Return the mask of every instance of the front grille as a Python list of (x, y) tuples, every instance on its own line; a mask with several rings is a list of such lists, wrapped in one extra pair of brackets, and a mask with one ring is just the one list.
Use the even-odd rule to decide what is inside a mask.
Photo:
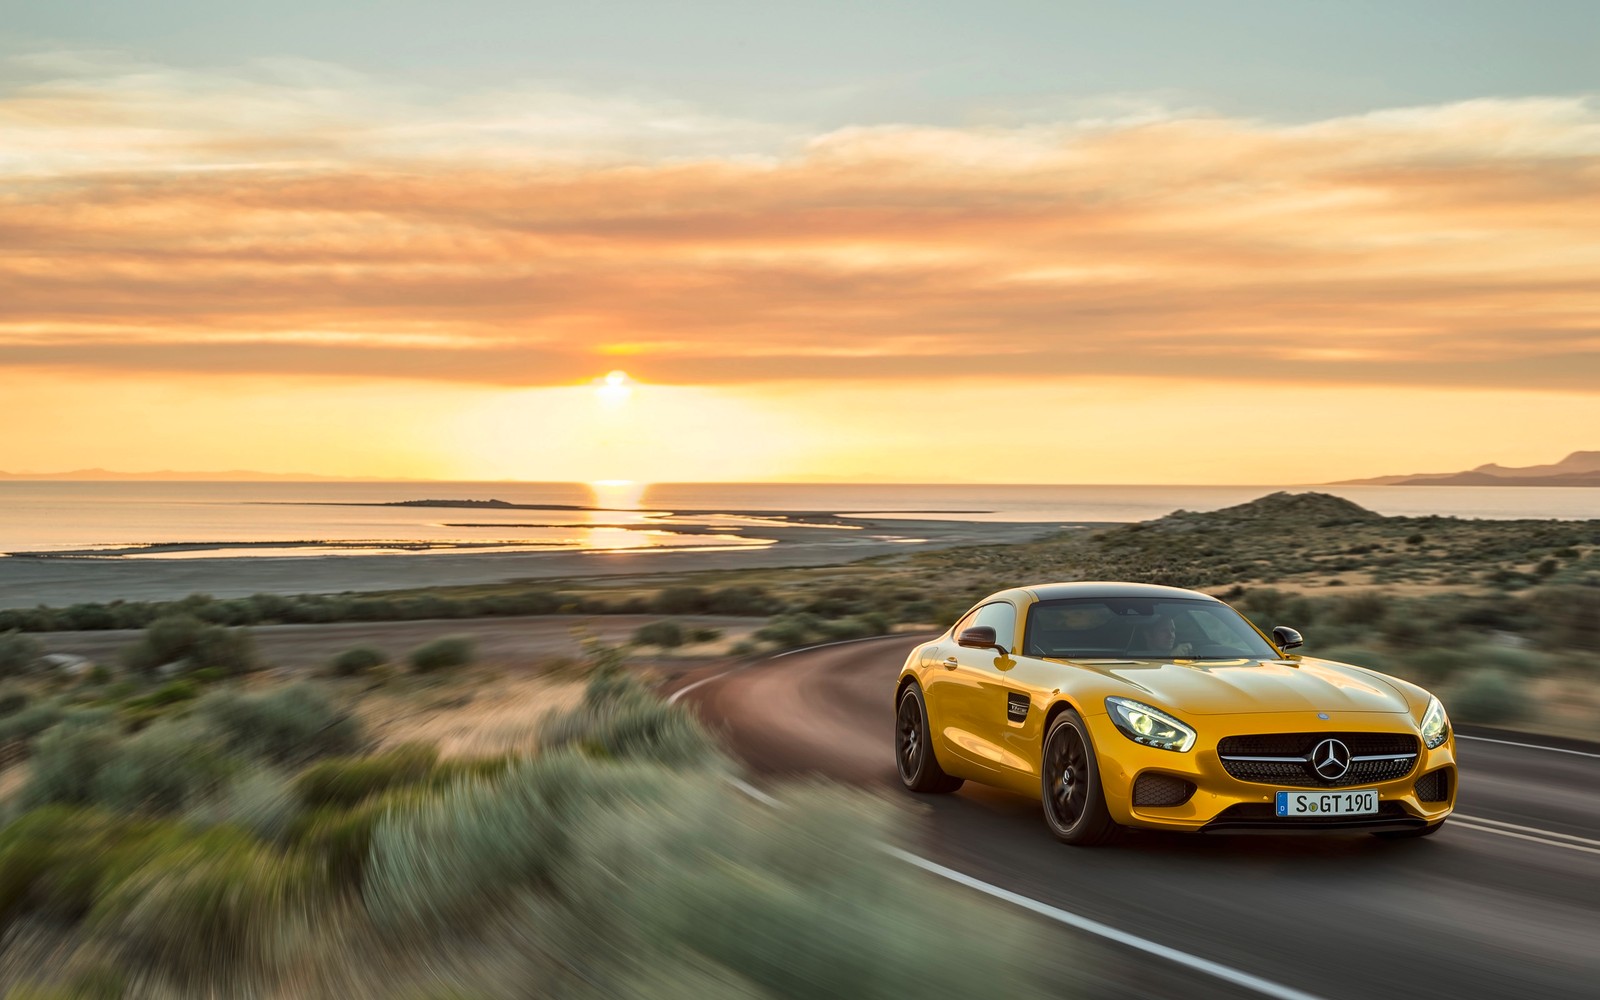
[[(1218, 752), (1226, 772), (1237, 780), (1294, 787), (1344, 787), (1390, 781), (1405, 777), (1415, 768), (1420, 745), (1416, 737), (1408, 734), (1372, 733), (1285, 733), (1225, 737), (1219, 742)], [(1316, 774), (1308, 760), (1312, 751), (1321, 741), (1331, 737), (1341, 740), (1350, 750), (1352, 758), (1348, 771), (1337, 780), (1326, 780)], [(1365, 757), (1399, 756), (1399, 759), (1359, 759)], [(1258, 758), (1295, 758), (1290, 760), (1264, 760)]]
[(1196, 789), (1196, 785), (1175, 776), (1156, 773), (1143, 773), (1136, 779), (1133, 789), (1133, 804), (1137, 807), (1168, 807), (1181, 805), (1189, 800)]
[(1444, 802), (1448, 800), (1450, 792), (1450, 779), (1449, 768), (1444, 768), (1427, 774), (1416, 782), (1414, 788), (1418, 799), (1424, 802)]

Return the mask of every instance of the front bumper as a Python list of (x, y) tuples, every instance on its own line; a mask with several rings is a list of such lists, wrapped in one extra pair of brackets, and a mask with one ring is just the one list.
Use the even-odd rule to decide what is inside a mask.
[[(1302, 831), (1346, 832), (1415, 828), (1440, 822), (1453, 811), (1457, 788), (1454, 731), (1444, 744), (1430, 751), (1418, 741), (1418, 761), (1406, 775), (1386, 781), (1341, 786), (1336, 790), (1377, 789), (1381, 810), (1376, 816), (1291, 819), (1275, 816), (1275, 794), (1279, 789), (1316, 790), (1305, 786), (1239, 780), (1227, 772), (1218, 753), (1218, 742), (1226, 736), (1320, 731), (1418, 734), (1414, 721), (1407, 715), (1380, 713), (1333, 713), (1331, 718), (1308, 725), (1306, 712), (1198, 717), (1186, 719), (1200, 734), (1195, 746), (1184, 754), (1134, 744), (1104, 714), (1086, 720), (1095, 744), (1107, 806), (1116, 822), (1131, 827), (1177, 830), (1298, 832)], [(1145, 774), (1170, 776), (1194, 786), (1191, 795), (1174, 805), (1136, 805), (1134, 785)], [(1427, 777), (1422, 789), (1433, 797), (1441, 793), (1437, 783), (1443, 780), (1445, 799), (1426, 802), (1416, 786)], [(1443, 779), (1429, 777), (1443, 771)]]

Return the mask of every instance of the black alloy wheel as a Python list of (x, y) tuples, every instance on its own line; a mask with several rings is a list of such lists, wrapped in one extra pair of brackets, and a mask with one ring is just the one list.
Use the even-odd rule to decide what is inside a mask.
[(1105, 843), (1114, 838), (1120, 828), (1112, 819), (1106, 806), (1093, 745), (1082, 720), (1074, 711), (1066, 710), (1052, 722), (1045, 740), (1041, 770), (1042, 796), (1046, 821), (1053, 834), (1063, 842), (1080, 846), (1091, 846)]
[(897, 708), (895, 742), (897, 769), (903, 783), (912, 791), (924, 793), (948, 793), (960, 788), (964, 780), (947, 775), (939, 765), (931, 746), (925, 704), (920, 688), (913, 682), (902, 694)]

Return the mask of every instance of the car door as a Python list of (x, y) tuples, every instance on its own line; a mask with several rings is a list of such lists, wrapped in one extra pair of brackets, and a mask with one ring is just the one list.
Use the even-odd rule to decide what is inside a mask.
[[(1008, 601), (993, 601), (973, 610), (952, 632), (950, 648), (940, 647), (945, 656), (940, 673), (944, 689), (942, 726), (944, 739), (966, 762), (987, 770), (1015, 768), (1005, 736), (1011, 729), (1010, 717), (1019, 712), (1025, 716), (1028, 702), (1006, 683), (1006, 672), (1016, 663), (1011, 654), (1017, 638), (1017, 608)], [(953, 641), (966, 629), (983, 626), (993, 627), (998, 641), (1008, 652), (1004, 657), (994, 648), (963, 648)]]

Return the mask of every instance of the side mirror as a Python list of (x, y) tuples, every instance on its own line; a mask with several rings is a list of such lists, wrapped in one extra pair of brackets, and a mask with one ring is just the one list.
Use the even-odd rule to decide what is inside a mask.
[(1294, 629), (1283, 626), (1276, 626), (1271, 631), (1272, 640), (1281, 650), (1287, 650), (1303, 646), (1303, 639), (1300, 633)]
[(975, 626), (961, 632), (957, 640), (959, 646), (971, 648), (992, 648), (997, 650), (1001, 657), (1008, 655), (1006, 649), (998, 643), (995, 629), (990, 626)]

